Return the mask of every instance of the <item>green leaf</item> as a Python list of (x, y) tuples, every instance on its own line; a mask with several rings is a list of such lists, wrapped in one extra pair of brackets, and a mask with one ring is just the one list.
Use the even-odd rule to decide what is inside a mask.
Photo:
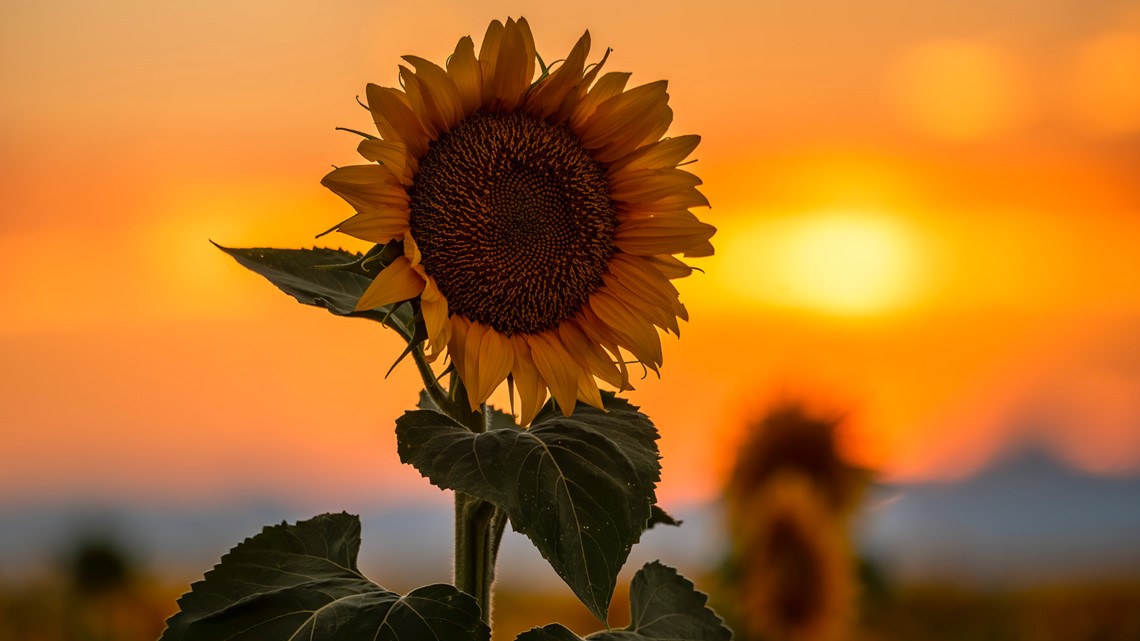
[[(631, 582), (630, 599), (631, 623), (622, 630), (599, 631), (585, 638), (590, 641), (729, 641), (733, 635), (719, 616), (706, 606), (707, 596), (694, 588), (693, 584), (674, 569), (656, 561), (644, 565)], [(518, 636), (515, 641), (583, 641), (580, 637), (559, 624), (552, 624), (541, 628), (535, 628)]]
[[(322, 307), (336, 315), (365, 318), (383, 323), (394, 329), (410, 342), (423, 339), (417, 334), (416, 312), (413, 305), (400, 303), (360, 312), (355, 312), (355, 305), (374, 277), (387, 263), (376, 258), (386, 258), (391, 252), (387, 246), (366, 255), (328, 248), (298, 249), (251, 248), (229, 248), (214, 244), (245, 267), (263, 276), (284, 292), (303, 304)], [(369, 277), (367, 270), (372, 270), (373, 275)]]
[(170, 618), (160, 641), (285, 641), (299, 638), (326, 641), (409, 641), (434, 638), (461, 641), (490, 641), (490, 630), (480, 619), (480, 608), (475, 599), (446, 584), (424, 586), (402, 596), (389, 591), (368, 580), (358, 571), (356, 559), (360, 543), (360, 525), (358, 517), (346, 514), (326, 514), (292, 525), (267, 526), (261, 533), (236, 546), (178, 601), (180, 611)]
[(647, 525), (647, 529), (651, 528), (657, 525), (665, 525), (677, 527), (683, 524), (683, 521), (674, 518), (657, 505), (653, 505), (651, 511), (651, 516)]
[(603, 396), (606, 412), (579, 403), (571, 417), (564, 417), (548, 405), (526, 431), (492, 414), (487, 432), (475, 434), (441, 413), (428, 410), (409, 411), (397, 421), (398, 455), (439, 487), (464, 492), (498, 505), (506, 512), (515, 530), (527, 536), (590, 611), (604, 622), (618, 573), (649, 521), (660, 471), (656, 444), (657, 432), (649, 419), (626, 401), (606, 392)]

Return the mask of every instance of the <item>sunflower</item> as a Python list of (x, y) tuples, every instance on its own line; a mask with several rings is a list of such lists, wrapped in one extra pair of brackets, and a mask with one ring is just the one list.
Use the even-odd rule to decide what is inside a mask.
[(673, 118), (664, 81), (626, 89), (630, 73), (600, 73), (609, 52), (597, 63), (586, 64), (591, 42), (587, 31), (557, 68), (540, 67), (527, 21), (491, 22), (477, 56), (471, 37), (461, 38), (444, 68), (420, 57), (406, 56), (399, 72), (402, 89), (369, 85), (365, 97), (380, 137), (366, 136), (357, 151), (374, 164), (340, 167), (321, 182), (352, 205), (357, 213), (334, 229), (376, 244), (402, 240), (404, 254), (381, 271), (356, 305), (362, 311), (419, 297), (431, 360), (446, 352), (466, 388), (471, 407), (476, 410), (509, 376), (519, 392), (523, 425), (529, 423), (550, 393), (564, 414), (570, 415), (577, 399), (600, 408), (599, 380), (619, 389), (630, 389), (627, 363), (637, 361), (656, 371), (663, 360), (658, 328), (676, 333), (687, 313), (671, 280), (689, 275), (693, 269), (677, 257), (711, 256), (715, 228), (698, 220), (688, 209), (709, 204), (697, 188), (702, 181), (678, 167), (696, 147), (699, 136), (663, 137)]
[(751, 637), (779, 641), (827, 641), (845, 637), (853, 620), (855, 590), (853, 561), (842, 524), (833, 517), (826, 499), (809, 480), (798, 474), (781, 473), (768, 481), (763, 489), (753, 495), (749, 506), (730, 514), (739, 584), (736, 588), (741, 621)]

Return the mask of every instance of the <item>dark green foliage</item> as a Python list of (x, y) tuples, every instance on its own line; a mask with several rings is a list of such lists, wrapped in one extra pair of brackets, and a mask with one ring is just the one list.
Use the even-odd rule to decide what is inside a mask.
[(303, 639), (326, 641), (411, 641), (434, 638), (461, 641), (489, 641), (491, 631), (480, 619), (479, 605), (473, 598), (448, 585), (437, 584), (419, 588), (403, 596), (386, 590), (362, 576), (355, 561), (360, 546), (360, 524), (357, 517), (345, 514), (326, 514), (292, 525), (271, 526), (235, 547), (179, 600), (180, 611), (167, 621), (168, 628), (159, 641), (213, 641), (218, 639), (280, 641)]
[(659, 473), (656, 429), (646, 417), (626, 401), (608, 393), (603, 396), (606, 412), (580, 404), (571, 417), (564, 417), (548, 403), (527, 431), (496, 417), (489, 422), (495, 428), (477, 435), (443, 414), (428, 410), (410, 411), (397, 420), (398, 451), (402, 461), (411, 464), (438, 487), (464, 492), (500, 506), (507, 514), (514, 529), (529, 537), (545, 558), (595, 616), (604, 621), (619, 572), (631, 548), (649, 525)]

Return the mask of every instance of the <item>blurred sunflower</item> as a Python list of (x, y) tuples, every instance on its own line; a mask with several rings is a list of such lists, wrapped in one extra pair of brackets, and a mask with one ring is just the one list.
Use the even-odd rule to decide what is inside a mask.
[(789, 472), (800, 474), (813, 483), (834, 513), (846, 517), (855, 511), (873, 475), (870, 470), (858, 467), (845, 460), (838, 450), (836, 432), (842, 420), (834, 416), (810, 413), (800, 402), (781, 402), (752, 424), (738, 451), (736, 461), (726, 486), (726, 497), (729, 502), (750, 502), (753, 494), (759, 491), (772, 477)]
[(825, 499), (811, 482), (797, 474), (782, 474), (769, 480), (764, 489), (753, 496), (750, 509), (731, 518), (737, 579), (736, 587), (741, 621), (749, 634), (745, 637), (779, 641), (827, 641), (844, 638), (853, 619), (855, 591), (853, 561), (841, 526), (833, 518)]
[(373, 164), (337, 168), (321, 181), (358, 212), (335, 229), (374, 243), (402, 240), (405, 254), (381, 271), (357, 304), (358, 311), (419, 297), (431, 359), (446, 349), (475, 410), (509, 375), (519, 392), (523, 425), (529, 423), (550, 393), (567, 416), (578, 400), (602, 407), (596, 378), (620, 389), (630, 389), (624, 351), (655, 371), (663, 359), (656, 327), (676, 333), (687, 314), (670, 280), (690, 275), (692, 269), (677, 257), (711, 256), (714, 228), (698, 220), (688, 209), (709, 204), (696, 187), (702, 181), (678, 167), (696, 147), (699, 136), (662, 137), (673, 119), (664, 80), (625, 90), (630, 73), (599, 74), (606, 59), (587, 65), (591, 38), (585, 33), (557, 69), (543, 68), (534, 82), (537, 54), (527, 21), (491, 22), (477, 57), (471, 37), (461, 38), (444, 68), (420, 57), (406, 56), (400, 70), (401, 89), (367, 85), (367, 103), (381, 137), (364, 139), (358, 152)]

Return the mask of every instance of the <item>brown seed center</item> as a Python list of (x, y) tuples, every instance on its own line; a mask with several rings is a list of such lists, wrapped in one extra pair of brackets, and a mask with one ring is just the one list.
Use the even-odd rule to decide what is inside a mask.
[(491, 327), (504, 334), (541, 332), (574, 315), (601, 283), (606, 264), (614, 252), (615, 208), (609, 196), (605, 173), (570, 130), (518, 112), (500, 113), (477, 112), (432, 143), (419, 165), (411, 190), (410, 226), (426, 272), (433, 277), (448, 302), (450, 312)]

